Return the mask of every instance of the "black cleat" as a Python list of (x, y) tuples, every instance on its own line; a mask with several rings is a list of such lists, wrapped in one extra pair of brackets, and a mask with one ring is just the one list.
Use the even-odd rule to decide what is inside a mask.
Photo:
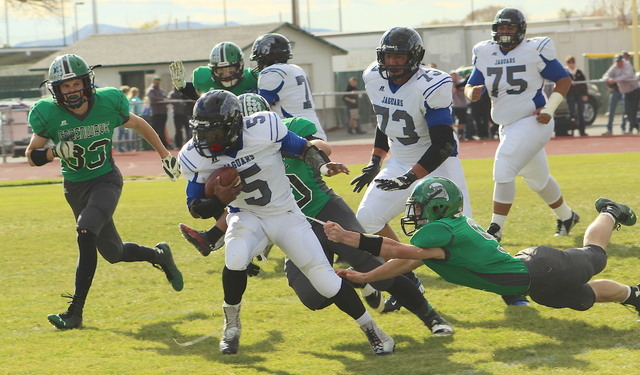
[(637, 219), (635, 214), (633, 210), (629, 207), (625, 205), (614, 202), (608, 199), (603, 198), (599, 198), (595, 203), (595, 207), (598, 212), (603, 213), (608, 213), (612, 215), (615, 219), (617, 224), (621, 224), (627, 226), (631, 226), (635, 224)]

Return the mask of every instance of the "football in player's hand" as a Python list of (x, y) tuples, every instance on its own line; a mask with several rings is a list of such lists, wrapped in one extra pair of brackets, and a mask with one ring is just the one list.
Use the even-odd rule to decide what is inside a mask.
[(230, 185), (239, 175), (236, 169), (232, 167), (222, 167), (222, 168), (215, 170), (208, 178), (205, 184), (205, 194), (206, 198), (211, 198), (215, 193), (215, 188), (214, 183), (216, 178), (220, 177), (220, 185)]

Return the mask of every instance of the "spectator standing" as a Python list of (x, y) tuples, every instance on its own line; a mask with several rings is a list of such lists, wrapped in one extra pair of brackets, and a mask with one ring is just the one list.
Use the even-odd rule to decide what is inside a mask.
[(127, 96), (129, 100), (129, 108), (130, 112), (135, 114), (139, 116), (142, 114), (143, 108), (142, 99), (139, 97), (140, 93), (139, 88), (134, 86), (135, 87), (131, 87)]
[(460, 140), (472, 139), (474, 134), (472, 130), (473, 127), (467, 115), (467, 111), (470, 103), (464, 94), (464, 87), (468, 78), (470, 71), (467, 72), (466, 77), (462, 71), (460, 75), (457, 70), (450, 73), (453, 81), (453, 97), (452, 114), (454, 119), (454, 123), (457, 124), (457, 128), (458, 136)]
[[(142, 100), (139, 96), (140, 92), (139, 88), (134, 86), (135, 87), (131, 87), (127, 96), (129, 100), (129, 108), (130, 112), (139, 116), (142, 116), (143, 109), (143, 105)], [(140, 149), (140, 138), (136, 132), (131, 132), (130, 135), (129, 147), (129, 151), (136, 151)]]
[[(359, 99), (358, 101), (360, 95), (356, 94), (346, 94), (342, 97), (346, 107), (349, 120), (348, 124), (348, 128), (347, 132), (350, 134), (365, 134), (367, 131), (362, 130), (359, 123)], [(358, 91), (357, 84), (358, 82), (356, 77), (350, 77), (345, 91), (350, 92)]]
[(150, 102), (151, 120), (151, 125), (160, 138), (163, 145), (168, 148), (171, 148), (166, 136), (166, 124), (168, 116), (167, 111), (167, 105), (165, 102), (167, 98), (166, 92), (160, 88), (161, 78), (157, 76), (153, 77), (153, 82), (147, 93)]
[[(569, 56), (565, 59), (566, 64), (565, 68), (573, 82), (566, 96), (567, 104), (569, 109), (571, 121), (575, 124), (579, 132), (580, 136), (586, 136), (588, 135), (585, 130), (584, 109), (584, 102), (588, 100), (588, 92), (585, 75), (576, 65), (575, 59), (573, 56)], [(584, 82), (582, 83), (575, 83), (577, 82)]]
[[(116, 138), (115, 147), (118, 152), (124, 152), (129, 151), (129, 142), (131, 135), (129, 129), (122, 126), (116, 129)], [(129, 95), (130, 87), (127, 85), (121, 85), (120, 90), (127, 96)]]
[(617, 84), (620, 93), (624, 95), (625, 112), (629, 123), (629, 134), (635, 129), (639, 134), (640, 132), (637, 119), (637, 115), (640, 97), (640, 85), (636, 79), (634, 70), (630, 63), (624, 59), (622, 55), (617, 55), (613, 64), (602, 77), (608, 85)]
[(602, 135), (608, 135), (613, 134), (613, 124), (615, 117), (618, 103), (622, 104), (621, 105), (621, 129), (623, 134), (627, 133), (626, 132), (626, 123), (627, 121), (625, 112), (624, 99), (623, 95), (621, 94), (617, 84), (615, 83), (611, 84), (607, 83), (607, 86), (609, 90), (609, 107), (607, 127), (607, 131)]
[(173, 109), (173, 116), (175, 129), (174, 142), (175, 147), (181, 148), (185, 141), (189, 139), (191, 135), (189, 124), (190, 115), (188, 111), (190, 107), (193, 108), (193, 104), (190, 99), (185, 96), (178, 88), (175, 87), (170, 94), (170, 98), (175, 102), (172, 103)]
[(493, 138), (495, 134), (491, 121), (491, 101), (487, 91), (484, 91), (481, 95), (479, 100), (474, 102), (473, 101), (469, 104), (470, 108), (471, 120), (475, 126), (477, 134), (480, 139), (484, 139)]

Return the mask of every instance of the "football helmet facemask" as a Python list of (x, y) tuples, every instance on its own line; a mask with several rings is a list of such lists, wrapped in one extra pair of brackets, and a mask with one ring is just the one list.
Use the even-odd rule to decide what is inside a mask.
[(240, 103), (241, 109), (243, 116), (249, 116), (257, 112), (264, 111), (270, 111), (270, 106), (266, 99), (260, 95), (255, 93), (245, 93), (238, 96), (238, 99)]
[(275, 33), (269, 33), (261, 36), (254, 42), (252, 49), (252, 53), (250, 57), (250, 61), (256, 61), (258, 71), (260, 71), (267, 67), (276, 63), (285, 63), (292, 58), (291, 45), (290, 41), (283, 35)]
[(463, 196), (459, 187), (452, 181), (444, 177), (429, 177), (419, 182), (414, 189), (406, 204), (406, 214), (401, 220), (401, 227), (406, 235), (411, 235), (418, 229), (429, 222), (445, 218), (452, 218), (460, 214), (463, 209)]
[[(82, 58), (73, 54), (65, 54), (55, 58), (49, 69), (49, 77), (45, 82), (56, 103), (73, 109), (78, 108), (85, 102), (89, 101), (95, 93), (94, 80), (94, 74), (92, 70)], [(81, 89), (63, 94), (60, 88), (61, 83), (74, 79), (81, 79), (84, 87)]]
[[(376, 49), (377, 54), (378, 70), (382, 78), (389, 80), (400, 79), (413, 75), (419, 68), (425, 53), (422, 40), (419, 34), (413, 29), (406, 27), (394, 27), (385, 32), (380, 40), (380, 44)], [(406, 64), (400, 65), (386, 65), (384, 57), (387, 54), (406, 54), (408, 57)], [(395, 71), (400, 71), (400, 73), (395, 73)]]
[(194, 145), (199, 154), (205, 157), (213, 157), (219, 155), (236, 148), (243, 126), (243, 118), (239, 101), (235, 95), (230, 92), (223, 90), (211, 90), (199, 98), (194, 105), (193, 115), (190, 124), (193, 134)]
[(210, 55), (210, 61), (208, 65), (211, 71), (212, 77), (215, 82), (225, 88), (230, 89), (238, 85), (242, 79), (244, 74), (244, 55), (239, 46), (232, 42), (223, 42), (214, 46)]
[[(518, 44), (521, 43), (525, 36), (526, 30), (526, 20), (524, 14), (516, 8), (505, 8), (497, 12), (492, 27), (492, 39), (502, 47), (509, 48)], [(505, 25), (515, 26), (519, 29), (514, 33), (498, 33), (498, 26)]]

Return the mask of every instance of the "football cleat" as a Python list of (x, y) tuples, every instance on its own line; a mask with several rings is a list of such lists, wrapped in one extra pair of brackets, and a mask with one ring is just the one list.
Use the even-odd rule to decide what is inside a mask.
[[(392, 295), (386, 299), (385, 303), (384, 308), (380, 313), (386, 313), (401, 310), (401, 305)], [(425, 292), (424, 286), (422, 284), (415, 274), (411, 271), (403, 274), (416, 284), (420, 293), (424, 294)]]
[(371, 346), (372, 351), (376, 355), (383, 355), (390, 354), (394, 352), (395, 344), (394, 340), (381, 330), (373, 320), (360, 326), (361, 329), (365, 334)]
[(563, 220), (557, 219), (557, 228), (556, 232), (554, 236), (567, 236), (572, 228), (578, 223), (580, 219), (579, 215), (575, 212), (572, 212), (572, 217), (567, 220), (561, 221)]
[(513, 306), (529, 306), (530, 304), (527, 298), (523, 296), (515, 295), (508, 295), (504, 296), (501, 296), (506, 305)]
[(595, 207), (598, 212), (603, 213), (608, 213), (612, 215), (615, 219), (617, 224), (621, 224), (627, 226), (631, 226), (635, 224), (637, 219), (636, 215), (633, 210), (629, 207), (625, 205), (617, 203), (605, 198), (599, 198), (595, 203)]
[(486, 232), (491, 235), (495, 238), (497, 242), (500, 242), (502, 237), (501, 227), (497, 224), (492, 222)]
[(184, 284), (182, 274), (175, 264), (170, 247), (167, 243), (161, 242), (156, 245), (158, 258), (152, 263), (154, 267), (159, 268), (164, 272), (167, 279), (172, 285), (173, 289), (176, 291), (182, 291)]
[(58, 329), (63, 330), (80, 328), (82, 324), (82, 313), (84, 302), (79, 299), (74, 297), (70, 295), (63, 295), (63, 297), (72, 299), (69, 308), (64, 313), (56, 314), (52, 314), (47, 316), (48, 321)]
[(449, 336), (453, 334), (453, 329), (451, 325), (443, 318), (437, 313), (431, 318), (430, 318), (426, 325), (431, 331), (434, 336)]
[(223, 334), (219, 344), (219, 347), (222, 354), (237, 354), (239, 347), (239, 341), (241, 333), (240, 310), (240, 304), (234, 306), (223, 303), (223, 310), (225, 315), (223, 331)]
[(198, 250), (203, 256), (207, 256), (213, 251), (220, 249), (224, 244), (224, 236), (221, 236), (213, 245), (208, 239), (205, 231), (198, 231), (189, 227), (181, 222), (179, 225), (182, 236)]
[(361, 290), (361, 293), (366, 303), (373, 309), (380, 313), (382, 313), (385, 307), (385, 302), (384, 300), (381, 292), (377, 290), (370, 294), (365, 296), (364, 294), (364, 290)]
[(400, 310), (401, 306), (401, 305), (393, 296), (389, 296), (385, 301), (384, 307), (382, 313), (386, 313)]

